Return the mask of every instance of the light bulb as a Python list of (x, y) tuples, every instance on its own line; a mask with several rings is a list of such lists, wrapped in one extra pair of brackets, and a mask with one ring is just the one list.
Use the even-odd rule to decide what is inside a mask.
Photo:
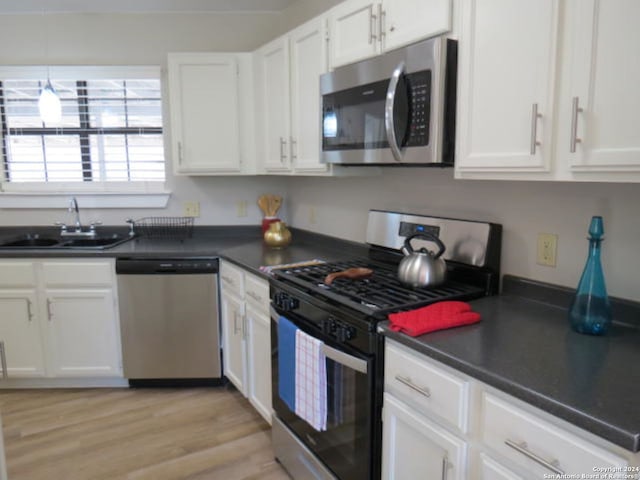
[(62, 119), (62, 110), (60, 98), (51, 84), (50, 80), (48, 80), (46, 85), (41, 91), (38, 103), (41, 120), (46, 124), (55, 123), (60, 123)]

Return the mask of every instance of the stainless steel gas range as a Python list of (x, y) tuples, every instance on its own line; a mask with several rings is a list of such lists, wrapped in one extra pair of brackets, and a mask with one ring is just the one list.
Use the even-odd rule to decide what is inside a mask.
[[(383, 380), (383, 338), (376, 333), (376, 323), (386, 319), (389, 313), (416, 308), (443, 300), (467, 300), (497, 293), (500, 269), (501, 225), (489, 223), (374, 210), (369, 212), (367, 236), (369, 255), (365, 258), (348, 258), (342, 261), (273, 271), (270, 282), (273, 403), (273, 444), (276, 457), (295, 480), (314, 479), (363, 480), (379, 478), (382, 429), (381, 419)], [(297, 415), (279, 393), (280, 380), (279, 323), (283, 318), (306, 334), (320, 341), (326, 368), (323, 372), (326, 388), (325, 428), (317, 429)], [(435, 235), (446, 245), (447, 282), (434, 288), (414, 288), (403, 285), (397, 278), (397, 267), (402, 257), (400, 250), (407, 236), (426, 231)], [(327, 275), (350, 268), (366, 268), (372, 271), (363, 279), (338, 278), (328, 285), (325, 281)], [(433, 248), (432, 242), (415, 239), (416, 247)]]

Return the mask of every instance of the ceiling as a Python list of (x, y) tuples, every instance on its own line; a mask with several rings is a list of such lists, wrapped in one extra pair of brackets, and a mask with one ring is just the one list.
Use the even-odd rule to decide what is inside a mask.
[(54, 12), (59, 13), (80, 12), (84, 13), (135, 12), (278, 12), (299, 0), (0, 0), (0, 14), (31, 13), (49, 13)]

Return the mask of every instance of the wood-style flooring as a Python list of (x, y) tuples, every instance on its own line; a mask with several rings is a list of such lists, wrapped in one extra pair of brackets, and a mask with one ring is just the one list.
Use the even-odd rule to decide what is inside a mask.
[(269, 425), (258, 415), (244, 397), (232, 387), (190, 389), (75, 389), (53, 390), (0, 390), (0, 413), (2, 417), (9, 480), (174, 480), (178, 479), (201, 480), (288, 480), (286, 473), (274, 460), (271, 446)]

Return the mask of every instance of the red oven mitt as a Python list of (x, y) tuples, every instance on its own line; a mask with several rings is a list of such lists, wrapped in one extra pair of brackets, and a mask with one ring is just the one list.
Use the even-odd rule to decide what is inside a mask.
[(433, 331), (466, 325), (472, 324), (480, 321), (480, 314), (471, 310), (471, 306), (467, 303), (458, 301), (443, 301), (424, 307), (409, 311), (389, 314), (388, 317), (391, 323), (390, 329), (394, 331), (399, 331), (411, 336), (418, 336)]

